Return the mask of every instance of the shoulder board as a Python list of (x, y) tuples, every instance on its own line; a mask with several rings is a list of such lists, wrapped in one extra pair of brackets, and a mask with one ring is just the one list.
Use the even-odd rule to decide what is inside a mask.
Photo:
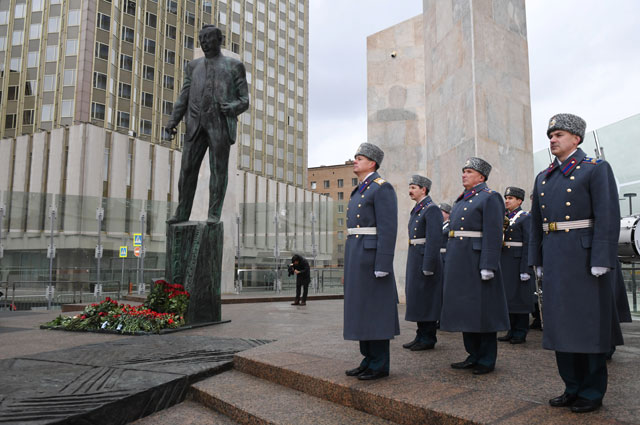
[(485, 187), (486, 188), (484, 188), (481, 190), (488, 193), (492, 193), (496, 192), (490, 189)]
[(582, 163), (589, 164), (598, 164), (602, 162), (603, 162), (603, 160), (589, 157), (585, 157), (582, 161)]
[(380, 185), (384, 184), (386, 181), (384, 179), (380, 178), (377, 178), (373, 181)]

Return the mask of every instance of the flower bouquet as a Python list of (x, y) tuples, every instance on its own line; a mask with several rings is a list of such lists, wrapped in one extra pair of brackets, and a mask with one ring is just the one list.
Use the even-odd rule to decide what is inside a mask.
[(151, 333), (159, 333), (162, 329), (177, 328), (185, 324), (185, 315), (188, 305), (190, 295), (181, 284), (170, 284), (163, 280), (158, 280), (155, 284), (145, 303), (138, 306), (133, 306), (126, 304), (120, 304), (115, 300), (108, 297), (102, 302), (88, 305), (80, 314), (73, 316), (59, 316), (51, 322), (46, 323), (44, 327), (76, 331), (90, 331), (105, 330), (131, 334), (140, 332)]

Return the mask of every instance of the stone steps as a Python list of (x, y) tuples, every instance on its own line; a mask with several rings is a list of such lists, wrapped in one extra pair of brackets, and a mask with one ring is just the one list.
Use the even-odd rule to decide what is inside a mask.
[(190, 390), (189, 397), (193, 400), (242, 424), (294, 424), (298, 425), (363, 424), (390, 424), (391, 422), (348, 407), (330, 402), (310, 395), (239, 371), (234, 370), (204, 380), (193, 385)]
[(200, 404), (193, 401), (188, 400), (179, 404), (131, 423), (135, 425), (234, 425), (238, 423), (226, 416), (220, 413), (215, 412)]

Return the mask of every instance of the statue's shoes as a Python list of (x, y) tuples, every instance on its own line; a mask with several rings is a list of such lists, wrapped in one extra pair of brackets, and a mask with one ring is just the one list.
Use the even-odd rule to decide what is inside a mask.
[(182, 220), (177, 217), (177, 216), (173, 216), (167, 220), (166, 221), (167, 224), (174, 224), (186, 221), (187, 220)]
[(212, 216), (214, 217), (210, 217), (207, 219), (207, 223), (212, 224), (218, 223), (220, 222), (220, 218), (216, 216)]

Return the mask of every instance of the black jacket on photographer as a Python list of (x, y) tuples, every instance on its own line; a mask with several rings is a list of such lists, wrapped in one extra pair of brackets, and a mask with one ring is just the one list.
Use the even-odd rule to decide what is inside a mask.
[[(296, 275), (296, 297), (293, 305), (299, 305), (297, 304), (305, 305), (308, 291), (308, 286), (310, 282), (310, 267), (308, 261), (300, 255), (296, 254), (292, 257), (291, 263), (288, 267), (288, 275), (290, 276), (294, 274), (294, 270), (300, 271)], [(302, 298), (300, 297), (301, 293), (301, 289), (303, 289)]]

